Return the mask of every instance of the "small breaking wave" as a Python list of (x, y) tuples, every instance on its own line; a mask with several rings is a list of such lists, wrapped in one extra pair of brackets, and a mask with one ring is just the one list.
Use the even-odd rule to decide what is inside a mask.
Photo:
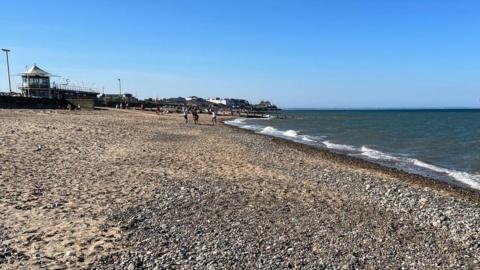
[(237, 119), (225, 121), (225, 123), (231, 125), (235, 126), (239, 126), (243, 125), (246, 119), (242, 118), (237, 118)]
[[(307, 135), (303, 135), (300, 131), (290, 130), (283, 131), (270, 126), (260, 128), (252, 129), (250, 129), (256, 131), (257, 133), (278, 137), (283, 138), (297, 142), (308, 144), (313, 144), (317, 143), (317, 137)], [(241, 127), (245, 129), (245, 126)]]
[(311, 137), (306, 135), (302, 137), (302, 141), (303, 140), (307, 142), (315, 142), (315, 140), (311, 138), (309, 138)]
[(230, 126), (235, 126), (241, 128), (256, 131), (262, 128), (262, 127), (257, 125), (251, 124), (246, 123), (244, 118), (238, 118), (240, 119), (228, 120), (230, 121), (225, 121), (225, 124), (232, 125)]
[(358, 150), (353, 146), (344, 144), (339, 144), (333, 143), (327, 140), (322, 142), (327, 148), (332, 149), (346, 151), (354, 151)]
[(268, 126), (264, 128), (259, 132), (262, 133), (267, 134), (271, 134), (273, 135), (278, 133), (278, 130), (275, 128)]
[(297, 131), (293, 130), (288, 130), (284, 132), (281, 134), (288, 137), (292, 137), (294, 138), (298, 137), (298, 135)]
[(373, 159), (377, 159), (394, 161), (400, 160), (398, 158), (390, 155), (383, 152), (366, 147), (367, 146), (362, 146), (360, 150), (362, 155), (366, 156)]
[(416, 159), (410, 159), (411, 162), (415, 165), (419, 167), (425, 168), (429, 170), (441, 173), (446, 174), (455, 179), (470, 186), (471, 187), (476, 189), (480, 189), (480, 175), (471, 174), (466, 172), (462, 172), (445, 168), (430, 164), (424, 162)]
[(385, 161), (392, 162), (399, 167), (411, 172), (418, 172), (418, 169), (422, 170), (426, 169), (428, 173), (428, 171), (445, 175), (459, 182), (471, 187), (475, 189), (480, 189), (480, 175), (472, 174), (468, 173), (445, 168), (431, 164), (425, 162), (414, 158), (397, 157), (380, 151), (369, 148), (365, 146), (361, 146), (361, 154), (372, 159), (380, 160)]

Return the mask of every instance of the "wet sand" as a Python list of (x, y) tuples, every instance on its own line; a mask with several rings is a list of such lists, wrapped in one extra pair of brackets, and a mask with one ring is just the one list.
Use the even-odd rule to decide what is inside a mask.
[(0, 209), (3, 217), (0, 221), (0, 268), (10, 269), (51, 268), (141, 269), (188, 268), (211, 269), (234, 268), (417, 268), (475, 268), (480, 262), (480, 200), (478, 191), (460, 189), (329, 152), (220, 125), (211, 127), (208, 115), (200, 115), (201, 125), (185, 125), (181, 115), (158, 115), (149, 112), (117, 110), (82, 112), (26, 110), (0, 110)]

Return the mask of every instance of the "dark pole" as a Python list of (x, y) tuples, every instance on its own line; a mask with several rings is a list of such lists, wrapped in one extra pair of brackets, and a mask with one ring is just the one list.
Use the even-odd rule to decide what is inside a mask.
[(11, 51), (8, 49), (1, 49), (6, 53), (7, 63), (8, 77), (9, 87), (10, 95), (12, 94), (11, 83), (10, 73), (9, 64), (9, 58), (8, 53)]
[(120, 78), (118, 80), (119, 84), (119, 88), (120, 96), (122, 94), (121, 85), (121, 79)]
[(27, 97), (30, 97), (30, 91), (29, 93), (30, 87), (29, 83), (30, 85), (28, 74), (28, 66), (25, 66), (25, 70), (27, 77), (26, 75), (27, 79)]

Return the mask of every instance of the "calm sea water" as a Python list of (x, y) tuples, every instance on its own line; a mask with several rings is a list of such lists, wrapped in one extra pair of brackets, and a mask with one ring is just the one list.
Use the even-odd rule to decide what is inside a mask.
[(256, 132), (281, 137), (295, 141), (341, 152), (345, 154), (362, 158), (406, 171), (423, 175), (456, 184), (480, 189), (480, 110), (331, 110), (327, 111), (321, 110), (283, 111), (281, 117), (275, 117), (267, 120), (251, 119), (239, 119), (229, 122), (229, 124), (252, 130)]

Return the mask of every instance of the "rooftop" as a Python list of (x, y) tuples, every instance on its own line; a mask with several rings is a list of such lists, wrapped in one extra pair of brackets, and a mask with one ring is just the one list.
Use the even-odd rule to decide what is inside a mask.
[(38, 67), (35, 63), (33, 66), (28, 69), (24, 72), (23, 71), (22, 75), (39, 76), (50, 76), (51, 74)]

